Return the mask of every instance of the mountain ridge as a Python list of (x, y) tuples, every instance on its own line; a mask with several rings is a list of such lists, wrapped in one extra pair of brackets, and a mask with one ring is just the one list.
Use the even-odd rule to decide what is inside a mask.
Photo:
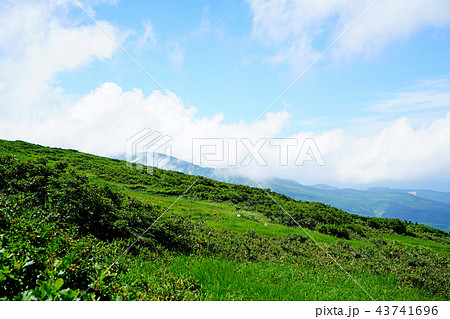
[[(361, 281), (378, 300), (448, 300), (450, 289), (448, 277), (450, 233), (424, 225), (405, 222), (398, 219), (366, 217), (349, 213), (329, 205), (298, 200), (270, 190), (221, 182), (212, 179), (156, 168), (149, 174), (145, 168), (119, 160), (76, 151), (53, 148), (17, 141), (0, 141), (0, 257), (1, 271), (0, 300), (331, 300), (367, 300), (369, 296), (355, 286), (355, 282), (343, 276), (343, 268)], [(329, 256), (334, 257), (341, 267), (335, 267)]]
[[(262, 186), (295, 199), (304, 201), (319, 202), (334, 206), (345, 211), (365, 216), (396, 218), (424, 224), (446, 231), (450, 231), (450, 193), (419, 189), (399, 189), (384, 187), (372, 187), (362, 190), (347, 188), (342, 189), (326, 184), (304, 185), (292, 179), (286, 179), (275, 177), (271, 177), (259, 181)], [(163, 168), (192, 175), (199, 175), (224, 182), (245, 185), (255, 187), (259, 186), (252, 179), (238, 174), (233, 169), (202, 167), (165, 154), (154, 153), (156, 162), (160, 162), (166, 159), (170, 159)], [(147, 164), (147, 154), (137, 154), (134, 159), (141, 164)], [(125, 154), (115, 158), (122, 160), (126, 159)]]

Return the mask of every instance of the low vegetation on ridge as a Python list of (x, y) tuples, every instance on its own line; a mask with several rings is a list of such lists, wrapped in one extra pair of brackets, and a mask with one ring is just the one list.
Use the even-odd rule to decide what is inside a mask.
[[(379, 300), (446, 300), (450, 297), (449, 264), (449, 233), (429, 227), (395, 219), (370, 218), (351, 214), (325, 204), (299, 201), (267, 190), (224, 183), (205, 178), (158, 169), (151, 175), (126, 166), (124, 162), (68, 150), (44, 147), (23, 142), (0, 141), (0, 297), (4, 300), (366, 300), (372, 298)], [(334, 258), (370, 295), (361, 290), (330, 257)], [(192, 187), (167, 212), (167, 208), (194, 183)]]

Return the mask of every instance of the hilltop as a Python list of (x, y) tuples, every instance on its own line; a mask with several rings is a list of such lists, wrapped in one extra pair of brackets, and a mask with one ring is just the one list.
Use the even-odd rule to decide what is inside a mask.
[(372, 297), (378, 300), (447, 300), (450, 295), (449, 268), (449, 233), (424, 225), (393, 219), (367, 217), (349, 213), (326, 204), (297, 200), (270, 190), (226, 183), (202, 177), (154, 168), (152, 175), (127, 166), (125, 162), (69, 150), (45, 147), (24, 142), (0, 141), (0, 258), (2, 266), (0, 273), (0, 298), (7, 300), (250, 300), (367, 300)]

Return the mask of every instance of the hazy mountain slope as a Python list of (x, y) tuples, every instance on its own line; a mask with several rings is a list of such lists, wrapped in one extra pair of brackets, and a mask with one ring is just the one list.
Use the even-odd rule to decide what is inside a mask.
[[(329, 205), (301, 201), (264, 189), (225, 183), (206, 178), (154, 168), (152, 174), (119, 160), (96, 156), (72, 150), (45, 147), (23, 142), (0, 141), (0, 265), (0, 300), (367, 300), (369, 296), (329, 260), (331, 255), (378, 300), (447, 300), (450, 295), (449, 266), (449, 233), (419, 224), (406, 223), (396, 219), (373, 218), (350, 214)], [(296, 189), (294, 180), (284, 183)]]
[[(406, 190), (393, 190), (386, 188), (381, 189), (364, 191), (349, 189), (326, 190), (314, 188), (302, 185), (293, 181), (287, 181), (273, 178), (266, 182), (265, 185), (275, 191), (300, 200), (317, 201), (332, 205), (348, 212), (370, 216), (393, 218), (397, 218), (426, 224), (444, 230), (450, 230), (450, 204), (424, 198), (411, 194)], [(430, 191), (418, 191), (418, 194), (425, 194), (431, 197), (436, 193), (442, 198), (449, 194)]]
[(378, 187), (372, 188), (367, 189), (367, 192), (374, 193), (401, 193), (405, 194), (405, 193), (413, 195), (422, 198), (434, 201), (437, 201), (446, 203), (450, 203), (450, 193), (441, 192), (429, 190), (401, 189), (393, 189), (382, 187)]
[[(309, 186), (303, 185), (293, 180), (276, 178), (270, 178), (259, 182), (265, 187), (277, 192), (299, 200), (325, 203), (351, 213), (368, 216), (395, 218), (421, 223), (444, 230), (450, 231), (450, 193), (427, 190), (413, 190), (393, 189), (381, 187), (370, 188), (366, 191), (351, 189), (340, 189), (324, 184)], [(199, 175), (225, 182), (252, 186), (256, 186), (253, 180), (236, 174), (232, 169), (218, 169), (201, 167), (178, 159), (160, 154), (155, 154), (155, 163), (160, 162), (166, 157), (170, 160), (163, 168), (193, 175)], [(147, 163), (146, 154), (139, 154), (134, 160), (143, 164)], [(123, 154), (119, 159), (126, 159)]]

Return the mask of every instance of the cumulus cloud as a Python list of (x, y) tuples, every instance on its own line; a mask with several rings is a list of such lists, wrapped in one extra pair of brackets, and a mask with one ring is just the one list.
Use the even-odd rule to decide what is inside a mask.
[(448, 164), (450, 160), (450, 111), (442, 118), (434, 120), (430, 125), (416, 129), (407, 118), (401, 118), (375, 134), (363, 137), (349, 134), (341, 129), (329, 131), (318, 135), (311, 133), (300, 133), (294, 137), (301, 139), (308, 137), (314, 138), (327, 164), (321, 167), (310, 165), (304, 168), (290, 167), (280, 174), (287, 176), (300, 176), (301, 180), (314, 183), (321, 182), (344, 184), (364, 184), (376, 182), (397, 181), (413, 181), (432, 177), (436, 178), (448, 179), (450, 172)]
[[(0, 27), (2, 31), (0, 35), (0, 89), (0, 109), (4, 116), (2, 120), (8, 116), (10, 120), (15, 117), (40, 116), (48, 112), (49, 108), (61, 102), (59, 94), (62, 90), (54, 86), (54, 80), (56, 75), (62, 72), (75, 70), (90, 63), (95, 59), (105, 60), (111, 58), (118, 48), (96, 25), (77, 25), (68, 22), (67, 18), (69, 3), (65, 1), (55, 2), (6, 1), (1, 5), (0, 18)], [(118, 31), (109, 23), (105, 21), (98, 21), (112, 36), (118, 36)]]
[[(119, 154), (125, 152), (126, 139), (145, 127), (160, 131), (174, 137), (174, 154), (189, 161), (190, 144), (189, 139), (206, 137), (212, 134), (224, 138), (231, 135), (253, 138), (260, 136), (271, 136), (280, 131), (288, 116), (286, 112), (268, 114), (267, 119), (260, 122), (251, 129), (244, 122), (228, 125), (222, 124), (223, 114), (218, 114), (210, 118), (197, 118), (198, 127), (186, 113), (193, 117), (197, 111), (192, 107), (184, 107), (185, 112), (178, 107), (185, 103), (172, 92), (169, 97), (156, 90), (148, 96), (144, 96), (141, 90), (123, 91), (121, 87), (113, 83), (105, 83), (75, 103), (67, 102), (67, 94), (55, 85), (55, 77), (62, 72), (72, 71), (88, 65), (91, 61), (110, 59), (118, 48), (104, 32), (92, 23), (85, 26), (73, 21), (68, 17), (72, 9), (77, 8), (72, 1), (49, 1), (31, 2), (26, 1), (14, 2), (2, 2), (0, 17), (0, 26), (3, 31), (0, 35), (0, 65), (3, 72), (0, 75), (0, 137), (10, 139), (20, 139), (48, 145), (74, 148), (97, 154), (106, 155)], [(183, 64), (184, 52), (176, 42), (174, 49), (170, 56), (172, 63), (176, 66)], [(145, 32), (141, 41), (154, 43), (156, 39), (150, 21), (144, 21)], [(115, 38), (121, 38), (121, 31), (105, 21), (99, 21), (105, 30)], [(90, 3), (83, 3), (89, 12), (95, 15)]]
[(217, 114), (211, 118), (196, 118), (198, 125), (189, 118), (195, 116), (196, 109), (192, 107), (188, 108), (184, 106), (184, 102), (174, 94), (169, 91), (170, 97), (157, 90), (148, 96), (144, 96), (141, 90), (124, 91), (115, 83), (106, 83), (84, 97), (74, 106), (68, 109), (62, 114), (53, 114), (44, 119), (30, 121), (21, 125), (12, 124), (6, 127), (7, 136), (11, 138), (24, 138), (30, 141), (30, 135), (35, 142), (74, 148), (84, 151), (102, 155), (114, 155), (126, 153), (126, 140), (144, 128), (149, 128), (172, 137), (173, 155), (188, 161), (192, 161), (192, 140), (204, 138), (239, 138), (244, 137), (254, 140), (262, 136), (273, 136), (279, 132), (285, 124), (289, 116), (287, 112), (269, 113), (266, 118), (252, 127), (244, 122), (233, 124), (223, 124), (223, 114)]
[[(206, 162), (207, 166), (223, 167), (229, 164), (228, 155), (234, 149), (227, 149), (228, 141), (237, 140), (237, 172), (258, 177), (277, 176), (293, 178), (306, 183), (366, 184), (376, 182), (417, 180), (439, 175), (443, 178), (448, 178), (450, 174), (448, 164), (450, 160), (450, 113), (425, 127), (415, 128), (407, 118), (401, 118), (377, 133), (365, 137), (349, 134), (340, 129), (317, 134), (310, 132), (300, 132), (286, 141), (298, 140), (298, 146), (289, 149), (287, 166), (281, 165), (279, 148), (270, 147), (270, 138), (275, 138), (289, 120), (289, 114), (284, 111), (277, 113), (269, 113), (265, 119), (252, 126), (243, 122), (232, 124), (223, 124), (223, 115), (219, 114), (213, 117), (196, 118), (199, 127), (170, 99), (174, 99), (194, 118), (197, 110), (193, 107), (187, 108), (182, 100), (171, 92), (171, 98), (156, 91), (145, 97), (140, 89), (125, 91), (114, 83), (105, 83), (82, 99), (64, 114), (52, 116), (43, 120), (35, 120), (21, 126), (11, 125), (7, 131), (16, 139), (22, 134), (24, 139), (30, 140), (31, 135), (36, 142), (47, 144), (74, 148), (101, 155), (112, 155), (126, 153), (126, 140), (142, 129), (147, 127), (171, 136), (172, 155), (190, 162), (193, 157), (193, 139), (223, 139), (225, 156), (220, 161)], [(299, 156), (300, 146), (308, 139), (313, 139), (325, 161), (326, 166), (318, 166), (313, 156), (301, 166), (293, 165)], [(266, 143), (258, 150), (268, 166), (258, 166), (254, 159), (250, 166), (240, 166), (250, 153), (242, 143), (245, 138), (254, 146), (263, 138)], [(211, 141), (206, 141), (204, 145), (212, 145)]]
[[(324, 0), (320, 1), (292, 0), (279, 1), (275, 0), (247, 0), (253, 17), (253, 25), (252, 34), (254, 38), (275, 49), (276, 53), (269, 60), (275, 62), (283, 62), (298, 65), (307, 63), (320, 53), (340, 35), (374, 0), (359, 1), (343, 0)], [(396, 1), (379, 1), (361, 18), (339, 42), (333, 52), (334, 58), (352, 57), (356, 55), (372, 55), (377, 53), (385, 47), (395, 41), (407, 38), (414, 32), (427, 27), (439, 28), (450, 25), (450, 9), (446, 0), (398, 0)]]
[[(224, 124), (223, 114), (200, 118), (196, 110), (171, 91), (168, 97), (157, 90), (146, 96), (140, 89), (125, 90), (113, 82), (104, 83), (75, 103), (61, 107), (61, 101), (66, 95), (53, 83), (57, 74), (78, 69), (93, 61), (110, 59), (118, 49), (104, 33), (93, 25), (80, 25), (67, 19), (69, 2), (62, 1), (52, 5), (47, 2), (3, 2), (0, 14), (0, 70), (0, 112), (0, 137), (8, 139), (21, 139), (46, 145), (73, 148), (100, 155), (114, 155), (126, 152), (126, 140), (146, 127), (172, 136), (172, 155), (188, 161), (192, 160), (192, 139), (214, 138), (223, 140), (225, 153), (233, 151), (228, 141), (236, 141), (236, 161), (238, 165), (245, 161), (252, 147), (260, 152), (268, 166), (261, 167), (253, 163), (240, 169), (240, 173), (258, 176), (281, 176), (312, 183), (369, 183), (379, 181), (420, 179), (439, 175), (441, 179), (450, 177), (450, 138), (450, 113), (426, 126), (417, 128), (404, 116), (371, 135), (361, 137), (342, 130), (334, 130), (318, 134), (302, 131), (285, 140), (286, 149), (293, 139), (299, 142), (288, 154), (289, 166), (280, 165), (280, 145), (271, 148), (268, 140), (277, 136), (289, 122), (289, 112), (268, 113), (265, 118), (252, 126), (244, 122)], [(263, 8), (255, 22), (255, 36), (267, 34), (267, 41), (283, 43), (291, 38), (302, 37), (305, 30), (311, 29), (320, 35), (324, 20), (334, 17), (339, 21), (344, 18), (339, 15), (343, 1), (281, 2), (281, 10), (270, 1), (253, 1), (253, 5)], [(392, 110), (418, 104), (436, 108), (447, 103), (446, 90), (432, 91), (420, 88), (395, 96), (393, 100), (377, 103), (379, 109)], [(320, 166), (313, 161), (306, 161), (303, 166), (294, 166), (304, 141), (313, 138), (327, 165)], [(101, 25), (111, 34), (120, 38), (120, 31), (104, 20)], [(414, 27), (427, 25), (433, 9), (429, 9)], [(278, 38), (276, 25), (285, 19), (283, 15), (287, 15), (284, 33)], [(306, 12), (311, 14), (300, 22), (291, 12)], [(183, 63), (183, 52), (174, 54), (174, 64)], [(303, 46), (315, 51), (310, 38), (304, 38)], [(260, 32), (256, 27), (265, 23), (263, 17), (270, 13), (271, 25), (261, 25)], [(438, 15), (433, 25), (443, 25), (446, 20)], [(411, 1), (412, 11), (418, 10), (419, 2)], [(227, 165), (227, 155), (224, 160), (215, 162), (217, 166)], [(186, 113), (197, 120), (198, 127)], [(267, 142), (259, 148), (262, 138)], [(413, 14), (405, 12), (406, 16), (417, 17)], [(152, 41), (148, 32), (147, 41)]]

